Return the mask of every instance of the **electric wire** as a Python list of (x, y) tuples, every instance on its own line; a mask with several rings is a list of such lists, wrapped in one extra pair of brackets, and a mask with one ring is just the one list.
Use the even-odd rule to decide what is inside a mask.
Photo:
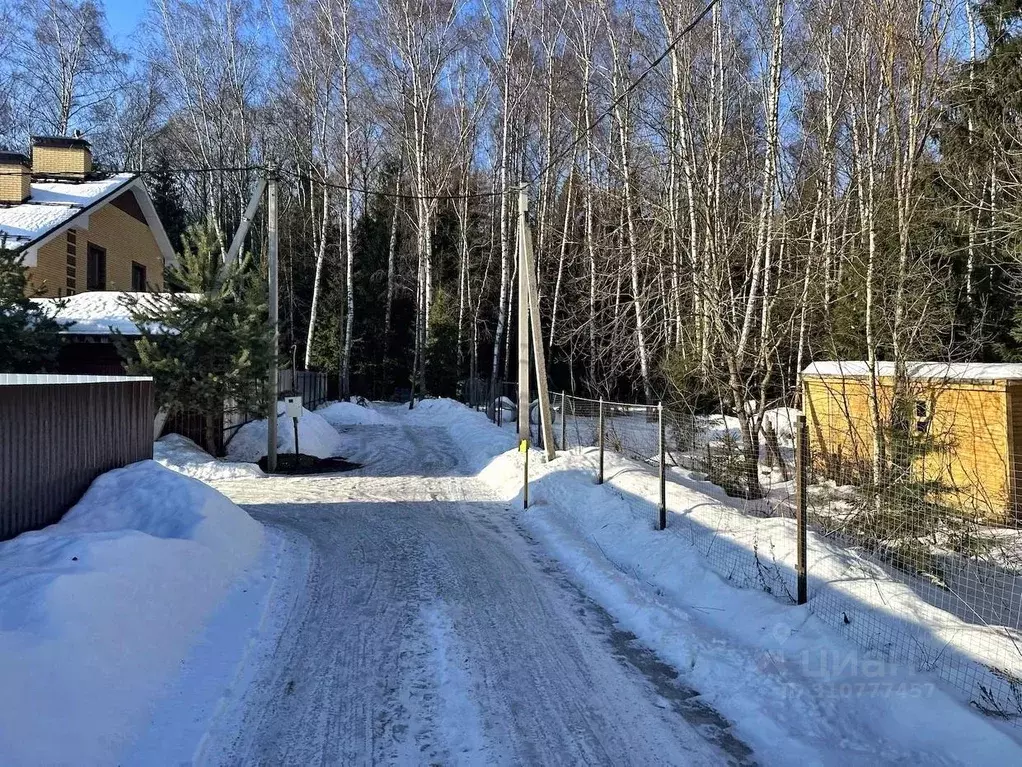
[(547, 162), (529, 181), (530, 185), (534, 184), (553, 167), (562, 160), (609, 115), (655, 70), (690, 32), (695, 29), (716, 4), (719, 0), (711, 0), (689, 24), (688, 24), (672, 39), (670, 43), (622, 93), (612, 100), (610, 104), (569, 143)]

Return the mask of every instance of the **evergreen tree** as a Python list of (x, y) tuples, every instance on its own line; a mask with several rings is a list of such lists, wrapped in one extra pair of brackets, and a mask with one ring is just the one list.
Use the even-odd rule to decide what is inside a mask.
[(28, 280), (21, 255), (6, 249), (0, 244), (0, 371), (16, 373), (30, 373), (54, 370), (60, 343), (58, 333), (62, 327), (28, 297)]
[(435, 292), (430, 314), (429, 335), (426, 351), (426, 359), (428, 374), (428, 391), (434, 395), (453, 398), (457, 396), (458, 380), (457, 318), (453, 302), (445, 290), (441, 286)]
[(171, 169), (170, 161), (162, 151), (157, 157), (154, 169), (147, 179), (147, 187), (154, 206), (175, 252), (182, 245), (182, 239), (188, 227), (188, 217), (182, 202), (180, 189)]
[[(131, 305), (132, 318), (142, 333), (137, 340), (119, 339), (122, 351), (129, 360), (128, 373), (153, 376), (158, 407), (167, 409), (168, 413), (197, 412), (204, 417), (205, 447), (211, 453), (216, 451), (218, 425), (227, 402), (242, 412), (262, 412), (267, 404), (265, 380), (272, 352), (272, 337), (268, 326), (265, 283), (250, 267), (247, 259), (231, 271), (219, 289), (198, 294), (163, 294), (157, 300), (136, 298)], [(199, 231), (189, 235), (181, 267), (183, 280), (198, 288), (208, 278), (207, 265), (218, 260), (210, 240)]]
[(212, 291), (215, 286), (217, 274), (222, 263), (222, 259), (216, 234), (210, 225), (199, 224), (187, 228), (180, 238), (180, 246), (177, 264), (167, 269), (167, 279), (177, 288), (198, 293)]
[(985, 52), (974, 61), (964, 62), (950, 86), (935, 131), (940, 146), (941, 168), (934, 180), (938, 196), (932, 204), (933, 210), (954, 209), (953, 225), (947, 216), (935, 215), (935, 227), (939, 228), (936, 251), (950, 254), (959, 276), (959, 337), (981, 345), (983, 357), (1017, 357), (1018, 342), (1007, 333), (1018, 303), (1005, 266), (1017, 260), (1021, 240), (1017, 213), (1022, 202), (1022, 69), (1022, 3), (1018, 0), (982, 0), (973, 6), (980, 40), (985, 42)]

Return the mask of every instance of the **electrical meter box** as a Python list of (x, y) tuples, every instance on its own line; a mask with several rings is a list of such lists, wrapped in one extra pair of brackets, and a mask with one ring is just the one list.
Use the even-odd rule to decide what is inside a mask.
[(286, 409), (286, 416), (290, 418), (300, 418), (302, 414), (302, 396), (290, 396), (284, 398)]

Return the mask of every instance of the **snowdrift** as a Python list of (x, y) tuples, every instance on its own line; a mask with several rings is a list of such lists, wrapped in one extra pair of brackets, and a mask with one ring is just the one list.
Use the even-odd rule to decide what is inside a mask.
[(212, 456), (187, 437), (171, 433), (154, 442), (154, 460), (164, 467), (185, 475), (204, 481), (232, 479), (259, 478), (267, 475), (253, 463), (222, 461)]
[(515, 448), (517, 441), (516, 435), (509, 429), (500, 429), (491, 423), (485, 413), (475, 411), (451, 399), (442, 398), (424, 400), (416, 404), (415, 408), (403, 415), (405, 422), (434, 425), (439, 424), (447, 427), (467, 466), (472, 472), (479, 472), (491, 462), (494, 456)]
[[(336, 429), (320, 414), (303, 408), (302, 415), (299, 419), (299, 449), (301, 453), (323, 458), (339, 455), (343, 443)], [(233, 461), (256, 463), (266, 455), (268, 424), (266, 418), (243, 425), (227, 446), (227, 457)], [(279, 453), (293, 453), (295, 448), (293, 419), (286, 416), (282, 403), (278, 403), (277, 448)]]
[(335, 427), (354, 425), (381, 425), (395, 423), (392, 419), (375, 409), (350, 402), (339, 401), (328, 404), (316, 410), (315, 415), (319, 416)]
[(216, 491), (198, 481), (166, 469), (150, 460), (101, 475), (61, 522), (0, 544), (0, 676), (4, 680), (0, 714), (0, 753), (5, 764), (116, 764), (136, 733), (148, 724), (150, 710), (169, 684), (209, 618), (233, 586), (258, 562), (264, 536), (262, 526)]

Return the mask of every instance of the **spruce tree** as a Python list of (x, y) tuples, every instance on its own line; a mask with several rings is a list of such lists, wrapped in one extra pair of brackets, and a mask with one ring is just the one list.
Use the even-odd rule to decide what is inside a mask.
[(426, 351), (426, 362), (429, 375), (428, 380), (428, 391), (432, 394), (444, 397), (456, 397), (459, 377), (457, 340), (457, 318), (452, 299), (441, 286), (436, 290), (430, 314), (429, 335)]

